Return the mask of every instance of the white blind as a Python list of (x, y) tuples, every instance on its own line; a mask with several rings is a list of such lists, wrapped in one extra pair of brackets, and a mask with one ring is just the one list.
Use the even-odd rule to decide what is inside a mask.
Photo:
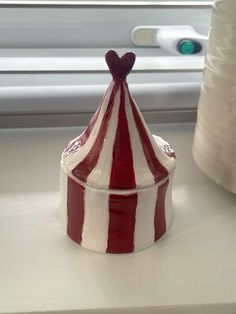
[(92, 113), (96, 108), (110, 78), (104, 59), (104, 54), (108, 49), (113, 48), (122, 54), (128, 50), (136, 51), (137, 59), (133, 73), (129, 79), (136, 98), (142, 110), (150, 112), (162, 110), (196, 110), (204, 61), (204, 57), (185, 57), (173, 55), (157, 47), (136, 47), (132, 41), (132, 30), (139, 25), (191, 25), (199, 34), (207, 35), (209, 25), (212, 1), (103, 1), (49, 0), (34, 1), (0, 0), (0, 114), (4, 119), (13, 115), (40, 115), (41, 119), (43, 115), (64, 114), (77, 114)]

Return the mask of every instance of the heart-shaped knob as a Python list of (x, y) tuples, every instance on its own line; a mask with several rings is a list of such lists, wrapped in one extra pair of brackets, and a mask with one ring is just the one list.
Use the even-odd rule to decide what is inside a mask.
[(120, 80), (124, 80), (128, 74), (129, 74), (133, 67), (135, 61), (136, 55), (132, 52), (128, 52), (121, 57), (120, 58), (114, 50), (110, 50), (106, 53), (105, 58), (108, 66), (112, 75), (115, 80), (119, 79)]

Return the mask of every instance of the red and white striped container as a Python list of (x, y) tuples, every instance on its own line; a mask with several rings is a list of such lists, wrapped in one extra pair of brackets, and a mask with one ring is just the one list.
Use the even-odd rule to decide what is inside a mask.
[(171, 195), (172, 181), (176, 163), (175, 155), (169, 144), (159, 137), (151, 134), (139, 110), (130, 93), (126, 79), (127, 74), (131, 71), (135, 60), (135, 55), (130, 52), (119, 58), (114, 51), (109, 51), (106, 55), (106, 60), (114, 79), (109, 86), (98, 109), (92, 118), (88, 126), (82, 134), (70, 142), (62, 154), (61, 165), (61, 209), (67, 232), (70, 238), (87, 249), (105, 253), (127, 253), (137, 251), (150, 246), (164, 234), (171, 223), (172, 211), (172, 199)]

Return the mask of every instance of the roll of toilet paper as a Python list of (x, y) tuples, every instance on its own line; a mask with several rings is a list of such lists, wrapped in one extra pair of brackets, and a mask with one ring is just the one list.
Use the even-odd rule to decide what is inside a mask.
[(212, 17), (205, 63), (205, 67), (198, 110), (198, 115), (193, 146), (193, 155), (196, 162), (201, 169), (211, 178), (220, 185), (231, 192), (236, 193), (236, 56), (236, 0), (216, 0), (213, 6)]

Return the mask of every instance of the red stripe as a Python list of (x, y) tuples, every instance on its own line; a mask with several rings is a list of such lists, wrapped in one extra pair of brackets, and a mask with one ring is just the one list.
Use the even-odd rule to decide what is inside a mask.
[(118, 85), (114, 85), (110, 98), (107, 108), (102, 121), (98, 135), (92, 147), (87, 155), (84, 160), (77, 165), (72, 171), (72, 174), (77, 178), (84, 182), (86, 182), (87, 178), (92, 171), (95, 167), (97, 163), (103, 144), (107, 131), (108, 126), (112, 111), (114, 105), (114, 101), (115, 95), (119, 87)]
[(82, 133), (80, 138), (81, 144), (80, 146), (83, 146), (87, 141), (87, 140), (91, 133), (95, 123), (96, 123), (98, 117), (102, 107), (102, 105), (105, 99), (105, 96), (106, 98), (110, 87), (113, 83), (111, 81), (111, 83), (106, 91), (106, 92), (102, 98), (102, 100), (97, 110), (91, 119), (87, 127), (83, 133)]
[(99, 106), (97, 110), (91, 119), (87, 127), (83, 133), (81, 134), (80, 139), (81, 145), (79, 146), (83, 146), (86, 143), (88, 138), (90, 135), (95, 123), (96, 123), (98, 117), (101, 109), (101, 106)]
[(169, 180), (166, 181), (166, 182), (158, 187), (157, 198), (155, 213), (154, 223), (155, 233), (155, 241), (156, 241), (166, 232), (166, 228), (165, 209), (165, 201), (166, 193), (169, 182)]
[(134, 170), (133, 167), (133, 158), (131, 145), (129, 132), (127, 119), (125, 109), (125, 96), (123, 83), (121, 83), (120, 106), (119, 108), (118, 123), (115, 140), (113, 148), (113, 160), (111, 169), (110, 186), (111, 189), (127, 189), (136, 187)]
[(101, 109), (101, 105), (100, 105), (95, 113), (92, 117), (87, 127), (81, 135), (73, 140), (66, 148), (63, 154), (64, 158), (65, 158), (70, 155), (71, 155), (77, 151), (78, 151), (78, 149), (86, 143), (89, 137), (96, 122), (99, 115)]
[(102, 99), (102, 100), (97, 110), (92, 117), (87, 127), (81, 135), (73, 140), (66, 148), (63, 155), (66, 157), (74, 153), (82, 146), (87, 142), (88, 138), (89, 137), (98, 118), (103, 103), (105, 98), (106, 97), (110, 87), (111, 83), (108, 88)]
[(107, 253), (128, 253), (134, 251), (134, 238), (135, 220), (135, 216), (137, 204), (137, 194), (123, 195), (119, 195), (111, 194), (109, 198), (109, 221), (108, 236), (108, 240)]
[(67, 212), (68, 218), (67, 229), (67, 233), (71, 239), (80, 244), (82, 239), (82, 233), (84, 218), (84, 187), (69, 177), (68, 176), (68, 180), (67, 205)]
[(153, 136), (150, 134), (148, 135), (147, 131), (145, 128), (144, 123), (141, 118), (141, 114), (139, 110), (131, 97), (127, 83), (126, 84), (126, 85), (133, 114), (136, 125), (140, 138), (140, 139), (146, 160), (150, 170), (151, 171), (156, 182), (160, 181), (168, 175), (168, 172), (166, 168), (162, 166), (160, 162), (157, 158), (151, 142), (149, 136)]

